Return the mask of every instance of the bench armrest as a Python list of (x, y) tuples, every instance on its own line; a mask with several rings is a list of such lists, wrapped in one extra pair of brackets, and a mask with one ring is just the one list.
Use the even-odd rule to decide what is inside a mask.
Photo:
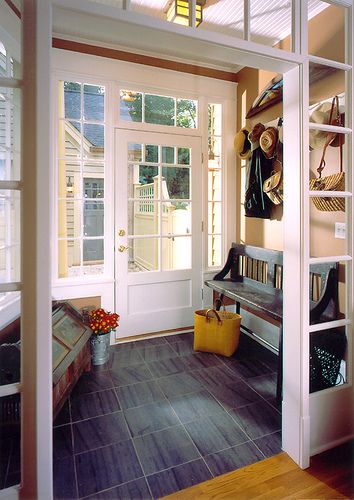
[(338, 274), (336, 268), (329, 269), (329, 271), (319, 299), (311, 308), (310, 313), (310, 324), (317, 322), (328, 307), (331, 301), (333, 301), (333, 308), (331, 313), (327, 319), (329, 320), (333, 319), (333, 320), (337, 319), (338, 315)]
[(232, 247), (229, 251), (227, 260), (222, 270), (214, 276), (213, 280), (220, 281), (222, 281), (225, 277), (230, 271), (234, 263), (234, 250)]

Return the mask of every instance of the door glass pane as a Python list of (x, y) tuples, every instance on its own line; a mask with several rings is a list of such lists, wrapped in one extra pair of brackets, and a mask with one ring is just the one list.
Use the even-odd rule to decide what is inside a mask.
[(81, 116), (81, 84), (74, 82), (65, 82), (59, 81), (59, 93), (63, 85), (64, 94), (64, 108), (59, 106), (59, 112), (61, 118), (64, 110), (65, 118), (69, 120), (80, 120)]
[[(84, 184), (84, 197), (87, 198), (104, 198), (104, 179), (102, 178), (93, 178), (85, 177), (83, 182)], [(103, 173), (103, 166), (98, 166), (97, 170), (101, 170)], [(86, 167), (87, 169), (87, 164)]]
[(80, 177), (81, 170), (80, 163), (74, 161), (66, 160), (58, 160), (58, 197), (63, 198), (68, 197), (66, 198), (81, 197), (80, 181), (81, 175)]
[(58, 274), (60, 278), (78, 276), (81, 274), (81, 258), (82, 244), (80, 239), (73, 240), (67, 239), (69, 240), (58, 240)]
[(103, 159), (104, 155), (104, 125), (92, 124), (84, 124), (83, 129), (83, 133), (84, 137), (83, 152), (85, 158), (94, 159)]
[(162, 197), (165, 199), (189, 199), (191, 195), (190, 192), (190, 168), (172, 167), (162, 167)]
[(154, 235), (159, 233), (159, 202), (154, 201), (147, 199), (143, 199), (140, 201), (128, 201), (128, 234), (132, 236), (141, 235)]
[(222, 264), (221, 253), (221, 235), (213, 234), (209, 234), (208, 237), (208, 267), (219, 266)]
[(128, 167), (128, 197), (138, 199), (154, 199), (158, 198), (158, 168), (157, 166), (130, 164)]
[(18, 89), (0, 88), (0, 180), (20, 180), (20, 160), (21, 138), (21, 91)]
[(120, 90), (120, 119), (125, 121), (138, 122), (142, 122), (142, 94), (138, 92), (127, 90)]
[(103, 236), (104, 232), (104, 206), (103, 202), (97, 201), (84, 201), (84, 236)]
[(79, 158), (81, 155), (81, 123), (73, 121), (65, 120), (59, 120), (58, 125), (58, 154), (59, 158), (70, 157), (74, 157)]
[(81, 219), (82, 207), (82, 201), (75, 201), (59, 200), (58, 207), (58, 238), (77, 238), (81, 236), (81, 231), (82, 223)]
[[(83, 239), (83, 266), (92, 266), (91, 273), (89, 274), (100, 274), (103, 270), (102, 266), (96, 267), (98, 265), (103, 263), (104, 257), (104, 243), (103, 239), (97, 239), (93, 240)], [(83, 274), (88, 274), (86, 270)]]
[(179, 202), (172, 202), (162, 203), (162, 235), (187, 234), (191, 234), (191, 203), (177, 201)]
[[(323, 108), (328, 108), (328, 102), (330, 107), (332, 99), (335, 95), (339, 95), (340, 112), (345, 113), (346, 93), (346, 72), (335, 68), (316, 63), (310, 62), (309, 67), (310, 88), (309, 89), (310, 117), (310, 121), (313, 122), (319, 123), (320, 117), (316, 114), (311, 117), (314, 110), (322, 112), (326, 112), (328, 110)], [(328, 101), (322, 107), (318, 110), (319, 105), (325, 101)]]
[(104, 121), (104, 100), (105, 88), (101, 86), (84, 84), (83, 88), (84, 96), (84, 119), (90, 121)]
[(157, 163), (159, 160), (159, 155), (158, 146), (156, 145), (146, 145), (145, 148), (145, 161), (148, 162)]
[(341, 62), (345, 62), (345, 24), (346, 8), (339, 6), (330, 4), (324, 1), (316, 0), (308, 0), (308, 16), (309, 20), (308, 27), (308, 46), (309, 54), (316, 56)]
[(339, 327), (310, 333), (310, 393), (320, 391), (334, 386), (341, 385), (347, 382), (347, 377), (350, 372), (350, 367), (348, 366), (347, 345), (347, 337), (345, 327)]
[(142, 144), (128, 143), (128, 161), (137, 162), (142, 162)]
[(190, 165), (190, 148), (178, 148), (178, 164), (189, 165)]
[(21, 483), (21, 475), (20, 450), (21, 442), (20, 423), (21, 417), (20, 394), (14, 394), (0, 398), (0, 448), (1, 452), (0, 473), (0, 490)]
[[(309, 142), (311, 150), (309, 155), (310, 163), (310, 191), (343, 191), (347, 190), (348, 176), (349, 142), (349, 138), (342, 134), (336, 134), (324, 132), (315, 129), (310, 131), (309, 138)], [(317, 197), (312, 200), (312, 205), (317, 206), (317, 210), (321, 210), (321, 205), (320, 201)], [(343, 198), (337, 210), (345, 211)], [(325, 152), (324, 158), (322, 158), (325, 146), (327, 141), (331, 141)]]
[(145, 94), (145, 122), (147, 123), (174, 126), (175, 108), (175, 100), (174, 98), (155, 95)]
[(273, 0), (270, 2), (261, 2), (257, 0), (251, 0), (250, 5), (250, 28), (251, 40), (255, 42), (274, 47), (288, 51), (292, 51), (291, 44), (292, 3), (281, 0)]
[(349, 273), (350, 269), (346, 261), (340, 262), (314, 263), (310, 265), (309, 279), (310, 299), (310, 324), (316, 324), (339, 319), (344, 319), (348, 317), (347, 304), (349, 277)]
[(175, 163), (175, 148), (173, 147), (162, 146), (162, 163), (172, 164)]
[(13, 282), (20, 281), (20, 194), (18, 191), (0, 190), (0, 283)]
[(162, 238), (162, 270), (170, 270), (187, 269), (191, 268), (191, 236), (183, 236), (171, 238), (173, 237)]
[(129, 239), (128, 242), (129, 247), (128, 252), (128, 272), (155, 271), (159, 269), (159, 238), (140, 238), (138, 239)]

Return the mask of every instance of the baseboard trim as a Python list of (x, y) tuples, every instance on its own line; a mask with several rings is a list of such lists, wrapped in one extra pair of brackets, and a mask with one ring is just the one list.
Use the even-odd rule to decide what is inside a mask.
[(143, 340), (165, 336), (175, 335), (176, 334), (189, 333), (195, 331), (193, 326), (188, 327), (180, 328), (147, 333), (134, 336), (118, 338), (115, 339), (115, 343), (112, 345), (117, 345), (117, 344), (140, 340)]

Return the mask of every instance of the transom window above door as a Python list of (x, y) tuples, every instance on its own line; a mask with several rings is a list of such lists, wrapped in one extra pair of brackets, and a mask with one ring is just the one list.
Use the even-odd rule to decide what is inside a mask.
[(120, 119), (124, 121), (185, 128), (196, 129), (198, 126), (198, 102), (195, 100), (181, 98), (147, 93), (130, 90), (120, 90)]

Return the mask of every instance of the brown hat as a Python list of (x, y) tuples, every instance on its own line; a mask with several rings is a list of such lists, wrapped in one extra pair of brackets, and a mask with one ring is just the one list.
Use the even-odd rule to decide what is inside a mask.
[(252, 144), (251, 147), (252, 152), (255, 149), (259, 147), (259, 140), (261, 136), (265, 129), (264, 125), (261, 123), (257, 123), (253, 128), (248, 137)]
[(260, 146), (266, 157), (269, 158), (273, 157), (275, 152), (278, 139), (278, 132), (277, 128), (273, 127), (269, 127), (261, 134), (260, 141)]
[(243, 159), (247, 159), (250, 157), (251, 153), (251, 144), (248, 137), (250, 131), (247, 127), (243, 127), (235, 136), (234, 141), (234, 147), (235, 151), (240, 158)]

